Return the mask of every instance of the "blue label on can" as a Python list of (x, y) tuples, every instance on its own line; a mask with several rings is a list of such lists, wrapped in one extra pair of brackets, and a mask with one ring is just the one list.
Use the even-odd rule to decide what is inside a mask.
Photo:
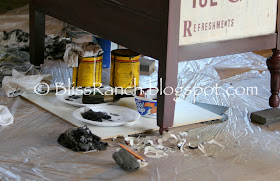
[(136, 102), (136, 106), (138, 111), (142, 116), (147, 117), (152, 117), (156, 118), (157, 112), (157, 102), (146, 101), (135, 98)]

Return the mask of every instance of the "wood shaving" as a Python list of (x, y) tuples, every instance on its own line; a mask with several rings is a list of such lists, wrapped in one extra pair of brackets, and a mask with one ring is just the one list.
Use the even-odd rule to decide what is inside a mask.
[[(150, 158), (161, 158), (169, 155), (166, 153), (174, 152), (179, 148), (180, 152), (185, 156), (189, 156), (190, 150), (190, 148), (194, 149), (197, 148), (205, 155), (203, 156), (209, 156), (206, 151), (204, 145), (207, 144), (214, 144), (219, 146), (223, 148), (225, 148), (226, 147), (212, 139), (210, 141), (209, 137), (207, 137), (207, 141), (202, 141), (196, 146), (198, 147), (192, 147), (190, 139), (192, 140), (193, 139), (193, 135), (191, 135), (187, 132), (181, 132), (178, 134), (167, 134), (163, 136), (163, 137), (156, 140), (153, 140), (149, 137), (139, 137), (141, 136), (135, 137), (125, 137), (125, 140), (127, 144), (128, 144), (135, 149), (135, 150), (140, 151), (144, 150), (144, 155)], [(199, 134), (197, 140), (200, 139)]]
[(144, 167), (148, 166), (148, 162), (144, 162), (140, 160), (136, 160), (139, 162), (140, 166), (140, 168), (144, 168)]
[(146, 146), (148, 147), (145, 147), (144, 151), (144, 155), (150, 158), (161, 158), (165, 156), (169, 156), (162, 150), (158, 150), (155, 148), (151, 146)]

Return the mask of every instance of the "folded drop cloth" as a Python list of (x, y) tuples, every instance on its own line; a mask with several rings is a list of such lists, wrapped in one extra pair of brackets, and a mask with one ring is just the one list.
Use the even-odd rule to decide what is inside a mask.
[(34, 88), (39, 84), (43, 82), (50, 84), (52, 76), (48, 74), (29, 75), (29, 76), (24, 75), (15, 70), (12, 71), (12, 76), (5, 76), (2, 82), (2, 88), (5, 92), (8, 98), (9, 97), (15, 97), (23, 93), (24, 92), (34, 92)]
[(96, 43), (90, 42), (84, 42), (86, 43), (78, 44), (73, 43), (71, 44), (67, 44), (66, 46), (66, 50), (63, 58), (66, 63), (67, 63), (68, 67), (78, 67), (78, 61), (79, 57), (94, 57), (103, 54), (103, 51), (100, 45)]
[(11, 114), (9, 110), (6, 106), (0, 105), (0, 126), (6, 126), (12, 124), (14, 119), (13, 115)]

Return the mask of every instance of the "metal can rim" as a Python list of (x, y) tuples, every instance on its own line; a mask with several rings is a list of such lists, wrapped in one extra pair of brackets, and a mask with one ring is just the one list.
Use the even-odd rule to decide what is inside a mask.
[(140, 54), (131, 50), (127, 49), (118, 49), (111, 51), (111, 54), (116, 56), (127, 57), (133, 57), (140, 56)]

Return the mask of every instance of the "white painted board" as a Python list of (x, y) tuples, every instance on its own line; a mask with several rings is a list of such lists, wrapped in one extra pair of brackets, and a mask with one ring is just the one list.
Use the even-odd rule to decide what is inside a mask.
[[(86, 124), (77, 120), (72, 116), (73, 111), (74, 111), (78, 108), (64, 103), (60, 101), (56, 98), (54, 93), (50, 93), (44, 96), (40, 96), (35, 94), (27, 93), (22, 95), (22, 97), (55, 115), (75, 126), (83, 126)], [(145, 132), (151, 130), (159, 130), (156, 119), (142, 117), (136, 121), (117, 127), (100, 127), (91, 125), (87, 125), (93, 133), (99, 136), (103, 139), (110, 138), (117, 136), (123, 135), (127, 135)], [(187, 102), (187, 101), (176, 102), (174, 127), (213, 120), (220, 119), (221, 116)], [(135, 103), (134, 98), (124, 98), (117, 102), (118, 106), (119, 105), (137, 110)]]
[(180, 29), (179, 46), (202, 43), (236, 39), (249, 37), (253, 37), (261, 35), (267, 35), (276, 32), (277, 2), (277, 0), (181, 0)]

